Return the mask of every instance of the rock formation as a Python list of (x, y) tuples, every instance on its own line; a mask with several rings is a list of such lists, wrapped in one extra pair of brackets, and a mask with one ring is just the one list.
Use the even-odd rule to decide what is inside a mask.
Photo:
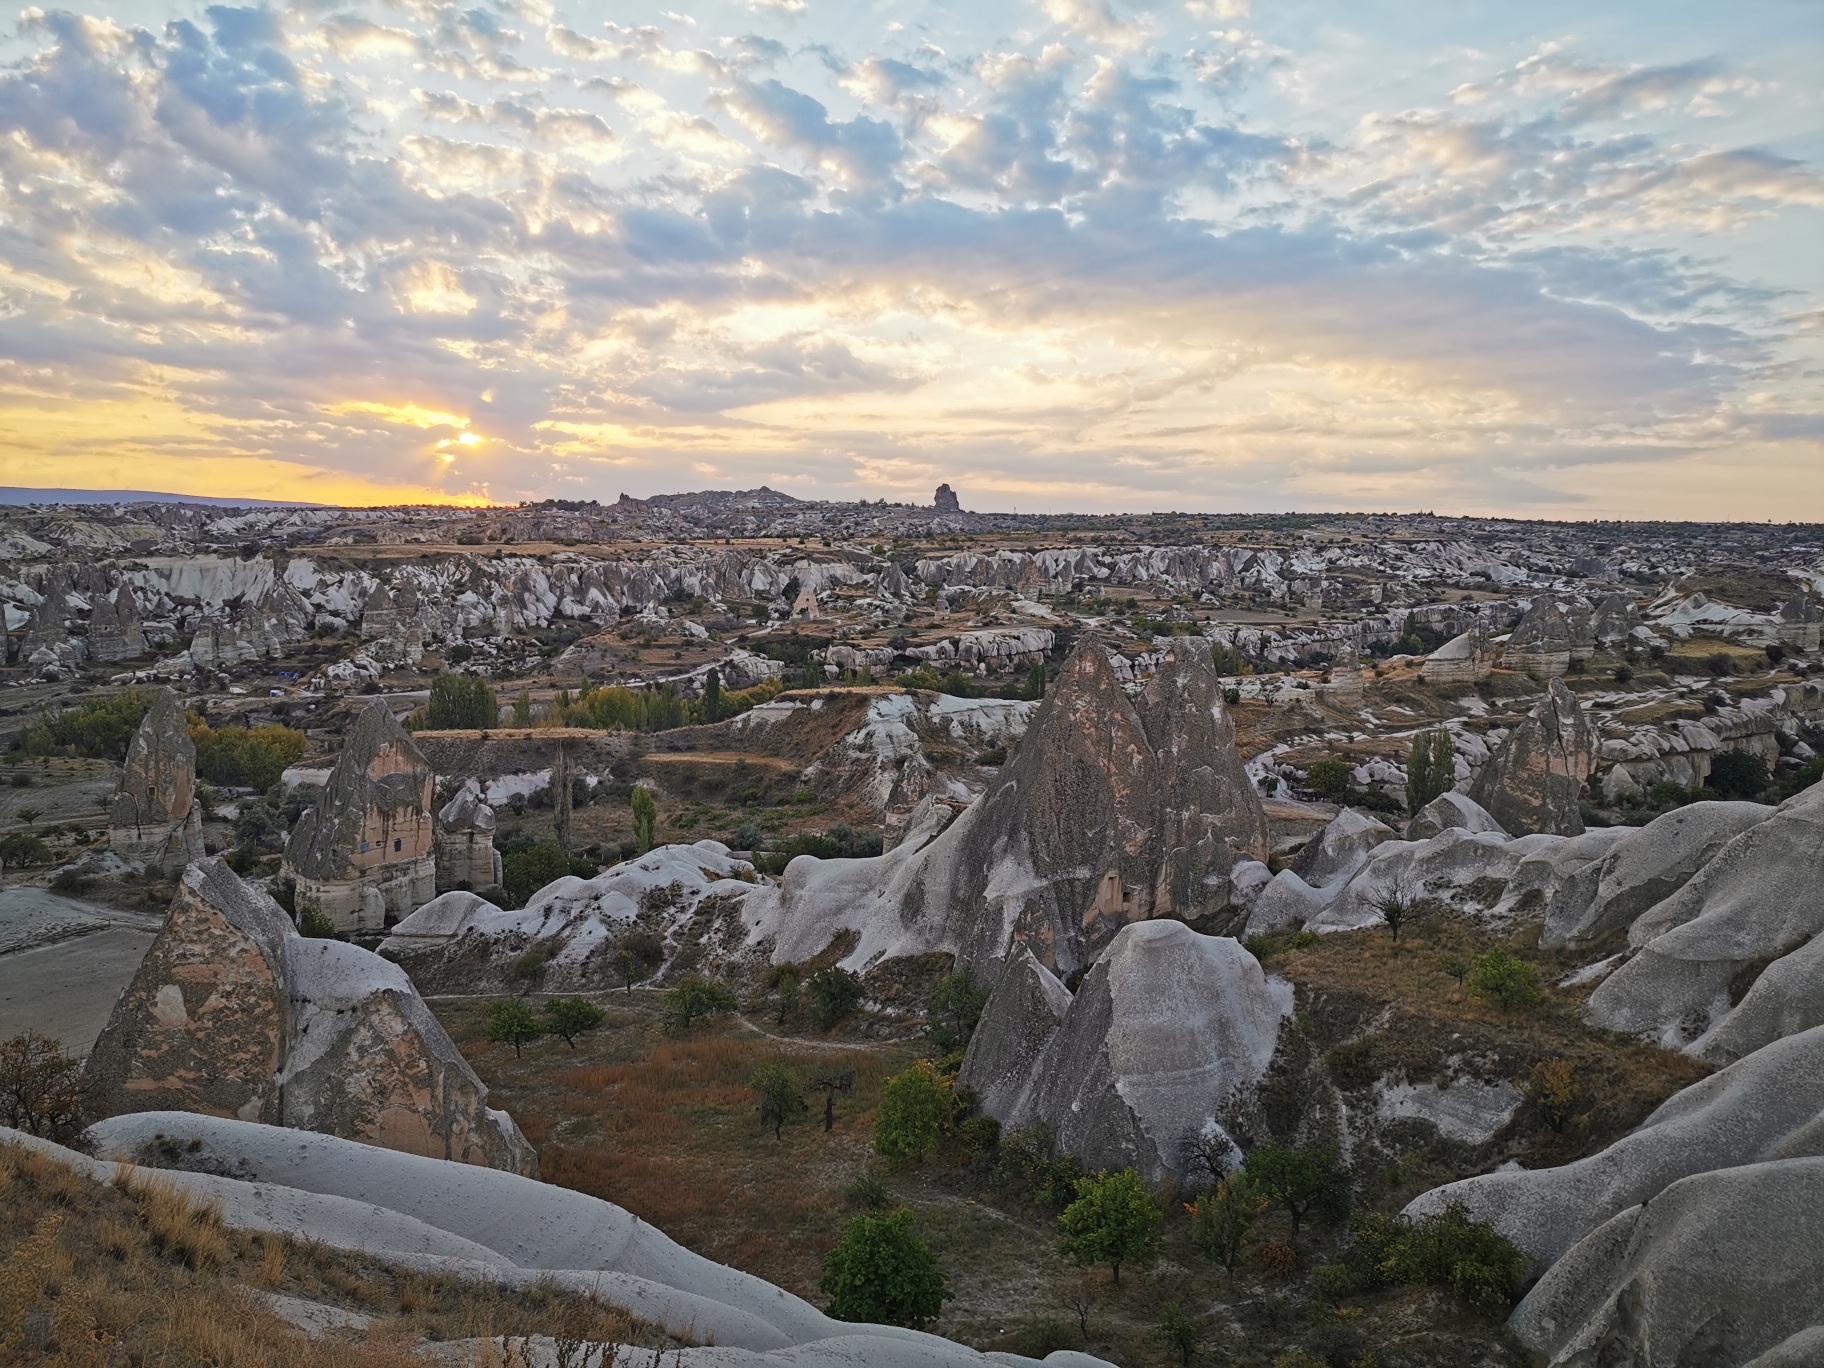
[(946, 482), (938, 486), (935, 493), (935, 511), (940, 516), (962, 514), (959, 498)]
[(1001, 1119), (1014, 1113), (1040, 1059), (1072, 1003), (1071, 993), (1026, 950), (1022, 950), (1002, 974), (985, 1004), (958, 1076), (960, 1082), (977, 1090), (984, 1113)]
[(1200, 642), (1177, 647), (1133, 701), (1120, 687), (1103, 647), (1092, 639), (1079, 644), (989, 790), (945, 829), (942, 811), (925, 805), (895, 850), (875, 861), (794, 859), (777, 900), (748, 900), (755, 933), (775, 936), (780, 960), (816, 955), (842, 930), (857, 931), (861, 939), (846, 963), (863, 964), (886, 954), (946, 950), (990, 984), (1008, 957), (1024, 945), (1046, 966), (1063, 975), (1090, 963), (1126, 924), (1166, 913), (1191, 916), (1229, 903), (1228, 871), (1239, 857), (1266, 858), (1265, 815), (1235, 751), (1233, 730), (1209, 650)]
[(436, 893), (433, 817), (429, 808), (434, 778), (431, 767), (382, 699), (374, 700), (359, 717), (314, 808), (302, 816), (287, 840), (281, 876), (292, 885), (299, 916), (312, 909), (327, 915), (338, 931), (378, 931), (429, 901)]
[[(1515, 1311), (1509, 1324), (1523, 1345), (1551, 1368), (1604, 1364), (1690, 1365), (1743, 1368), (1824, 1323), (1824, 1159), (1807, 1156), (1692, 1175), (1668, 1186), (1649, 1202), (1622, 1210), (1584, 1238), (1548, 1271)], [(1790, 1359), (1792, 1363), (1818, 1364), (1824, 1357)], [(1824, 1336), (1810, 1338), (1814, 1348), (1824, 1352)]]
[(437, 815), (435, 887), (439, 893), (455, 889), (476, 889), (498, 885), (502, 878), (502, 858), (494, 845), (496, 823), (493, 809), (483, 800), (477, 783), (469, 779)]
[(1374, 848), (1385, 841), (1396, 839), (1396, 832), (1371, 815), (1354, 808), (1346, 807), (1299, 851), (1287, 867), (1312, 887), (1324, 887), (1345, 880), (1363, 865)]
[(1571, 664), (1573, 642), (1570, 627), (1557, 605), (1548, 596), (1540, 595), (1510, 634), (1503, 657), (1507, 668), (1528, 673), (1542, 680), (1564, 675)]
[(1777, 631), (1780, 642), (1792, 650), (1811, 652), (1820, 649), (1820, 625), (1824, 623), (1824, 612), (1810, 593), (1799, 593), (1783, 605), (1780, 611)]
[(100, 664), (143, 657), (148, 649), (135, 595), (130, 583), (123, 580), (113, 596), (103, 594), (96, 597), (89, 624), (88, 647), (90, 658)]
[(1421, 679), (1428, 684), (1472, 684), (1488, 677), (1493, 671), (1493, 658), (1486, 645), (1486, 639), (1480, 628), (1474, 628), (1458, 635), (1427, 655), (1421, 667)]
[(1597, 605), (1593, 613), (1591, 625), (1595, 644), (1598, 650), (1612, 656), (1620, 654), (1626, 647), (1635, 629), (1639, 624), (1639, 616), (1634, 600), (1624, 595), (1617, 593), (1605, 596)]
[(1545, 696), (1478, 772), (1468, 794), (1506, 830), (1516, 834), (1543, 832), (1574, 836), (1584, 830), (1579, 803), (1593, 763), (1594, 737), (1576, 695), (1554, 678)]
[(535, 1174), (537, 1158), (510, 1118), (485, 1106), (487, 1092), (399, 968), (354, 945), (298, 937), (281, 907), (243, 882), (218, 858), (187, 868), (163, 928), (113, 1012), (86, 1065), (107, 1112), (184, 1111), (338, 1134), (382, 1147)]
[(1232, 1146), (1220, 1119), (1230, 1105), (1247, 1100), (1272, 1059), (1282, 1021), (1292, 1010), (1291, 986), (1268, 981), (1257, 960), (1232, 939), (1202, 936), (1177, 921), (1157, 920), (1126, 926), (1092, 968), (1020, 1083), (1006, 1068), (1029, 1050), (1055, 1000), (1037, 965), (1022, 957), (1022, 973), (1002, 976), (1027, 981), (1001, 996), (1002, 1015), (1026, 1018), (1021, 1045), (973, 1047), (962, 1079), (987, 1083), (983, 1108), (1009, 1128), (1040, 1122), (1053, 1129), (1059, 1145), (1092, 1169), (1134, 1167), (1152, 1183), (1185, 1169), (1193, 1149), (1202, 1142)]
[(110, 847), (119, 858), (165, 874), (174, 874), (204, 855), (201, 812), (196, 799), (195, 749), (182, 703), (170, 688), (161, 688), (130, 744), (117, 791), (110, 807)]
[(1408, 823), (1403, 834), (1406, 841), (1416, 841), (1428, 839), (1448, 829), (1459, 829), (1471, 832), (1491, 832), (1505, 835), (1500, 823), (1478, 804), (1462, 793), (1447, 791), (1421, 808)]

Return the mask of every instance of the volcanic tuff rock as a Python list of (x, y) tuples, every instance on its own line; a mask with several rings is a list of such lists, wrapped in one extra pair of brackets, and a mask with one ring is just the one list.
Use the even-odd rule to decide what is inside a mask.
[(279, 905), (238, 878), (220, 859), (208, 859), (187, 868), (165, 925), (118, 1003), (86, 1066), (109, 1114), (175, 1110), (333, 1133), (387, 1148), (535, 1174), (536, 1156), (507, 1114), (486, 1108), (487, 1091), (397, 967), (354, 945), (298, 937)]
[(88, 648), (90, 657), (97, 662), (111, 662), (142, 657), (147, 653), (147, 643), (131, 583), (123, 581), (112, 597), (102, 594), (95, 597), (89, 625)]
[(170, 688), (161, 688), (131, 741), (110, 812), (110, 848), (123, 859), (166, 873), (175, 873), (204, 856), (201, 813), (195, 799), (195, 750), (182, 704)]
[(286, 843), (282, 877), (293, 882), (299, 915), (312, 908), (328, 915), (338, 930), (376, 930), (416, 909), (435, 895), (434, 825), (429, 808), (434, 777), (430, 765), (382, 699), (375, 699), (359, 717), (314, 808), (301, 816)]
[(1404, 831), (1404, 840), (1415, 841), (1428, 839), (1448, 829), (1459, 829), (1471, 832), (1490, 832), (1506, 835), (1499, 822), (1478, 804), (1462, 793), (1447, 791), (1425, 805), (1409, 821)]
[(1060, 1146), (1092, 1169), (1133, 1167), (1154, 1184), (1187, 1169), (1193, 1147), (1204, 1141), (1233, 1145), (1218, 1119), (1231, 1103), (1245, 1100), (1272, 1060), (1282, 1020), (1292, 1014), (1291, 986), (1266, 977), (1257, 960), (1234, 939), (1202, 936), (1178, 921), (1156, 920), (1127, 925), (1088, 973), (1010, 1106), (1011, 1078), (994, 1090), (1000, 1119), (1007, 1128), (1042, 1122), (1053, 1130)]
[(496, 822), (493, 810), (481, 797), (478, 783), (472, 779), (467, 781), (439, 812), (436, 842), (436, 887), (440, 893), (461, 887), (474, 888), (498, 885), (502, 879), (503, 861), (494, 844)]
[(1594, 737), (1576, 696), (1559, 680), (1553, 679), (1545, 696), (1478, 772), (1468, 794), (1507, 831), (1517, 834), (1543, 832), (1574, 836), (1584, 830), (1578, 802), (1593, 761)]
[(1785, 802), (1771, 816), (1734, 836), (1682, 888), (1637, 918), (1628, 933), (1636, 954), (1597, 989), (1588, 1003), (1592, 1021), (1609, 1029), (1652, 1036), (1671, 1046), (1702, 1053), (1704, 1035), (1729, 1019), (1748, 977), (1798, 949), (1824, 929), (1824, 900), (1818, 893), (1818, 871), (1824, 867), (1824, 784), (1816, 784)]
[(1366, 862), (1369, 852), (1384, 841), (1396, 839), (1394, 831), (1379, 820), (1357, 809), (1344, 807), (1336, 817), (1303, 847), (1287, 867), (1312, 887), (1324, 887), (1346, 879)]
[(1536, 599), (1510, 635), (1502, 656), (1507, 668), (1527, 672), (1541, 679), (1555, 678), (1567, 672), (1573, 655), (1572, 629), (1557, 605), (1548, 596), (1542, 595)]
[(1031, 1078), (1033, 1070), (1071, 1004), (1071, 993), (1024, 948), (1007, 966), (988, 998), (966, 1052), (957, 1081), (977, 1090), (983, 1111), (992, 1116), (1011, 1116)]
[(1824, 1320), (1824, 1157), (1753, 1164), (1700, 1174), (1673, 1183), (1647, 1203), (1622, 1210), (1579, 1242), (1550, 1269), (1516, 1309), (1510, 1323), (1520, 1342), (1554, 1368), (1625, 1364), (1648, 1368), (1738, 1368)]
[(1429, 653), (1421, 667), (1421, 678), (1428, 684), (1474, 683), (1488, 677), (1493, 671), (1492, 654), (1488, 651), (1483, 628), (1477, 626), (1454, 637), (1436, 650)]
[(1579, 909), (1564, 904), (1547, 917), (1541, 943), (1549, 948), (1594, 938), (1629, 925), (1643, 913), (1681, 888), (1733, 837), (1773, 815), (1775, 808), (1755, 803), (1706, 801), (1690, 804), (1661, 815), (1629, 837), (1606, 856), (1593, 897)]
[(1461, 1203), (1474, 1218), (1488, 1221), (1538, 1263), (1551, 1264), (1602, 1223), (1630, 1207), (1652, 1200), (1671, 1184), (1689, 1175), (1766, 1161), (1824, 1154), (1824, 1030), (1823, 1026), (1777, 1041), (1672, 1096), (1634, 1131), (1593, 1156), (1557, 1168), (1501, 1171), (1450, 1183), (1420, 1195), (1404, 1211), (1410, 1218), (1437, 1213), (1452, 1201)]
[(821, 861), (802, 855), (789, 864), (778, 900), (749, 899), (749, 922), (756, 935), (774, 935), (778, 959), (814, 956), (844, 929), (861, 933), (847, 964), (864, 964), (883, 955), (947, 950), (989, 984), (1016, 947), (1028, 945), (1041, 963), (1065, 973), (1090, 963), (1126, 924), (1165, 912), (1190, 915), (1228, 903), (1228, 871), (1239, 857), (1266, 858), (1266, 821), (1259, 801), (1242, 768), (1210, 653), (1201, 643), (1178, 648), (1133, 702), (1121, 688), (1101, 644), (1081, 641), (991, 788), (946, 829), (934, 808), (921, 806), (899, 847), (874, 861)]

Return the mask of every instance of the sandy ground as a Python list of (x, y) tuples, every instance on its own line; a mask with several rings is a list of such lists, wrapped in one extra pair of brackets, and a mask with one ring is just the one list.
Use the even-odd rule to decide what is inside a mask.
[(30, 1029), (55, 1038), (75, 1053), (86, 1053), (99, 1035), (121, 990), (127, 985), (152, 942), (161, 918), (122, 913), (27, 886), (0, 890), (0, 943), (8, 952), (0, 954), (0, 1040)]

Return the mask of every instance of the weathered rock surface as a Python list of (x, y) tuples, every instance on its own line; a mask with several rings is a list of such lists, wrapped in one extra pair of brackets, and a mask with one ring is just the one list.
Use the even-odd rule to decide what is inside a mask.
[(1697, 802), (1664, 814), (1622, 841), (1604, 860), (1597, 888), (1581, 912), (1565, 905), (1548, 916), (1541, 942), (1548, 947), (1571, 944), (1629, 926), (1640, 915), (1681, 888), (1735, 836), (1773, 815), (1773, 807), (1745, 802)]
[(1799, 948), (1769, 964), (1740, 1001), (1722, 1020), (1693, 1046), (1693, 1051), (1718, 1066), (1733, 1063), (1775, 1040), (1824, 1025), (1824, 936), (1815, 936)]
[[(1227, 1139), (1218, 1119), (1225, 1107), (1257, 1086), (1272, 1058), (1282, 1020), (1292, 1013), (1291, 986), (1267, 979), (1256, 959), (1232, 939), (1202, 936), (1177, 921), (1157, 920), (1126, 926), (1088, 973), (1011, 1108), (997, 1118), (1010, 1127), (1042, 1122), (1053, 1129), (1060, 1145), (1092, 1169), (1133, 1167), (1154, 1183), (1185, 1167), (1190, 1146), (1206, 1138)], [(1003, 1086), (996, 1098), (1012, 1095), (1012, 1086)]]
[(1503, 654), (1507, 668), (1527, 672), (1541, 679), (1555, 678), (1567, 672), (1572, 658), (1573, 644), (1571, 627), (1562, 612), (1549, 596), (1538, 596), (1511, 633)]
[(161, 688), (131, 741), (110, 812), (110, 848), (123, 860), (165, 873), (175, 873), (204, 856), (201, 813), (195, 801), (196, 754), (183, 705), (171, 688)]
[(435, 897), (434, 823), (429, 809), (434, 777), (428, 762), (382, 699), (377, 699), (361, 713), (314, 808), (301, 817), (287, 840), (281, 877), (293, 884), (299, 914), (313, 909), (327, 915), (338, 930), (379, 930)]
[(989, 996), (964, 1058), (958, 1081), (976, 1090), (986, 1114), (998, 1117), (1012, 1116), (1033, 1076), (1033, 1070), (1071, 1005), (1071, 993), (1026, 950), (1022, 950), (1004, 971)]
[(1730, 839), (1681, 889), (1637, 918), (1628, 933), (1636, 954), (1594, 992), (1588, 1005), (1592, 1021), (1609, 1029), (1650, 1036), (1676, 1048), (1702, 1049), (1701, 1038), (1726, 1020), (1745, 985), (1740, 979), (1794, 951), (1824, 929), (1824, 897), (1819, 896), (1818, 871), (1824, 868), (1824, 783), (1789, 798), (1770, 816)]
[(1813, 1326), (1797, 1332), (1784, 1341), (1754, 1358), (1745, 1368), (1815, 1368), (1824, 1361), (1824, 1326)]
[(382, 1147), (536, 1174), (536, 1155), (507, 1114), (486, 1107), (487, 1092), (399, 968), (366, 951), (335, 941), (301, 938), (273, 899), (241, 881), (220, 859), (209, 858), (186, 869), (166, 923), (119, 1001), (86, 1066), (109, 1114), (177, 1110), (331, 1133)]
[(1492, 919), (1500, 923), (1535, 922), (1570, 922), (1582, 917), (1597, 895), (1601, 873), (1609, 856), (1637, 837), (1633, 828), (1610, 827), (1588, 830), (1579, 835), (1555, 839), (1547, 837), (1522, 838), (1527, 843), (1537, 847), (1524, 856), (1509, 877), (1501, 898), (1492, 910)]
[(1648, 1202), (1619, 1212), (1571, 1248), (1544, 1276), (1516, 1309), (1509, 1323), (1521, 1342), (1553, 1368), (1584, 1368), (1620, 1364), (1651, 1368), (1736, 1368), (1788, 1344), (1824, 1319), (1824, 1158), (1799, 1158), (1743, 1166), (1689, 1176), (1668, 1186)]
[(1487, 648), (1485, 633), (1479, 628), (1473, 628), (1454, 637), (1436, 650), (1429, 653), (1421, 667), (1421, 678), (1428, 684), (1470, 684), (1488, 677), (1493, 669), (1492, 655)]
[(471, 778), (438, 813), (435, 884), (440, 893), (460, 888), (473, 889), (498, 885), (502, 879), (503, 859), (494, 846), (496, 823), (494, 811), (482, 798), (478, 783)]
[(1652, 1201), (1671, 1184), (1691, 1175), (1766, 1161), (1824, 1154), (1824, 1027), (1780, 1040), (1672, 1096), (1634, 1131), (1597, 1154), (1559, 1168), (1497, 1172), (1448, 1184), (1421, 1195), (1405, 1209), (1413, 1217), (1439, 1212), (1451, 1201), (1461, 1202), (1474, 1218), (1490, 1222), (1540, 1265), (1552, 1264), (1599, 1225), (1629, 1208)]
[(1576, 696), (1555, 677), (1545, 696), (1476, 774), (1468, 794), (1506, 830), (1515, 834), (1546, 833), (1575, 836), (1584, 830), (1578, 801), (1591, 770), (1595, 740)]
[(104, 663), (143, 657), (147, 651), (147, 643), (134, 592), (130, 583), (123, 581), (112, 596), (104, 594), (96, 596), (90, 619), (87, 643), (90, 659)]
[(1355, 808), (1345, 808), (1296, 855), (1287, 867), (1313, 888), (1326, 887), (1347, 879), (1366, 863), (1370, 852), (1384, 841), (1398, 839), (1392, 829), (1372, 816)]
[(1449, 829), (1459, 829), (1474, 833), (1483, 832), (1508, 835), (1495, 818), (1465, 794), (1448, 790), (1421, 808), (1406, 825), (1403, 835), (1406, 841), (1420, 841), (1436, 836)]

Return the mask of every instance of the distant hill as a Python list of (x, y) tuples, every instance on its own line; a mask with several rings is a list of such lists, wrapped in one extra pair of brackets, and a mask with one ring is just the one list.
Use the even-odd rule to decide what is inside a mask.
[(184, 503), (225, 507), (325, 507), (316, 503), (250, 498), (231, 498), (130, 490), (90, 490), (59, 488), (0, 487), (0, 505), (53, 504), (91, 505), (146, 502), (165, 503)]

